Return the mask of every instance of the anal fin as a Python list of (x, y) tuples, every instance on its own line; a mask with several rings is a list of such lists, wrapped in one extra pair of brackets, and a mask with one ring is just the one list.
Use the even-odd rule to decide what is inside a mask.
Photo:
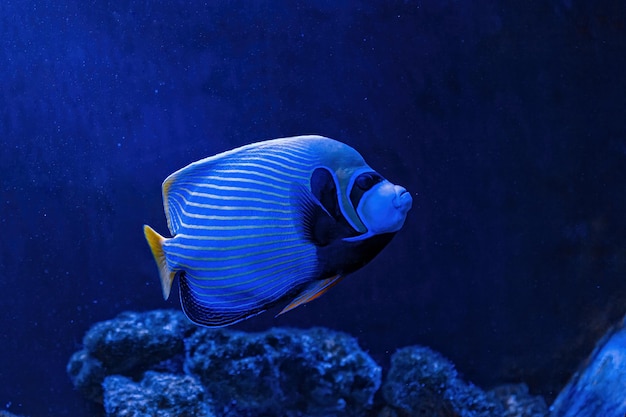
[(301, 305), (309, 302), (321, 296), (343, 279), (343, 275), (336, 275), (326, 279), (314, 281), (285, 307), (277, 315), (277, 317)]

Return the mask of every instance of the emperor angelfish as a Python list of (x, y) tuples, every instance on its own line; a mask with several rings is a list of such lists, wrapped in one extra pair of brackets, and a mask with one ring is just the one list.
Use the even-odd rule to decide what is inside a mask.
[(163, 200), (168, 226), (173, 238), (165, 238), (144, 224), (144, 233), (158, 266), (164, 298), (168, 299), (174, 279), (178, 277), (181, 305), (188, 318), (197, 324), (212, 327), (226, 326), (258, 314), (279, 303), (290, 301), (279, 315), (320, 296), (346, 276), (368, 263), (386, 246), (403, 225), (413, 200), (405, 188), (392, 184), (368, 166), (360, 154), (346, 144), (322, 136), (298, 136), (253, 143), (193, 163), (167, 177), (162, 186)]

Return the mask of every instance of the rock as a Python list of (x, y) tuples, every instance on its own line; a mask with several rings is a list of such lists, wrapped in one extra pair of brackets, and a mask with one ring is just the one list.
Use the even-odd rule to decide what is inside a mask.
[(71, 356), (67, 369), (76, 388), (88, 398), (102, 404), (108, 417), (180, 416), (221, 417), (355, 417), (359, 416), (398, 417), (547, 417), (547, 408), (543, 399), (531, 396), (524, 384), (500, 387), (487, 392), (461, 379), (450, 361), (428, 348), (415, 346), (401, 349), (392, 356), (390, 371), (374, 406), (374, 397), (381, 385), (381, 368), (359, 346), (356, 339), (344, 333), (323, 328), (301, 329), (275, 328), (259, 333), (248, 333), (226, 329), (210, 329), (193, 326), (182, 313), (173, 311), (154, 311), (145, 313), (123, 313), (114, 319), (95, 324), (84, 337), (84, 348)]
[[(439, 354), (426, 347), (413, 346), (400, 349), (391, 357), (391, 367), (383, 388), (383, 395), (388, 404), (396, 410), (398, 416), (418, 416), (501, 417), (506, 411), (493, 395), (487, 394), (477, 387), (460, 379), (452, 363)], [(385, 409), (385, 415), (392, 416), (391, 410)]]
[(186, 335), (196, 329), (185, 317), (182, 313), (168, 310), (157, 310), (145, 313), (126, 312), (119, 315), (113, 320), (98, 323), (89, 330), (85, 336), (83, 341), (85, 348), (93, 358), (98, 359), (110, 374), (123, 373), (133, 369), (149, 367), (159, 362), (184, 352), (184, 339)]
[(104, 382), (104, 407), (108, 417), (138, 417), (142, 416), (167, 417), (212, 417), (209, 400), (204, 389), (197, 379), (187, 375), (176, 375), (147, 371), (140, 382), (135, 382), (129, 378), (121, 376), (108, 376)]
[(224, 416), (330, 416), (362, 416), (372, 404), (374, 395), (381, 383), (381, 368), (366, 354), (360, 349), (355, 339), (347, 334), (321, 328), (305, 330), (275, 328), (266, 332), (248, 334), (234, 331), (201, 329), (187, 340), (187, 352), (186, 369), (189, 373), (197, 375), (211, 395), (219, 415)]
[(505, 412), (502, 417), (544, 417), (548, 416), (549, 412), (546, 402), (542, 397), (529, 395), (528, 387), (524, 384), (509, 384), (493, 388), (490, 392), (505, 408)]
[(106, 376), (106, 372), (101, 362), (91, 356), (87, 350), (84, 349), (73, 354), (67, 366), (67, 371), (74, 386), (86, 398), (96, 402), (102, 402), (102, 394), (103, 396), (102, 383)]
[(96, 324), (84, 337), (85, 348), (71, 356), (67, 369), (74, 386), (89, 399), (103, 403), (108, 416), (131, 416), (210, 415), (210, 408), (220, 416), (362, 416), (372, 407), (374, 395), (381, 385), (381, 369), (358, 345), (355, 338), (343, 333), (321, 328), (307, 330), (287, 329), (272, 329), (262, 333), (246, 333), (228, 330), (199, 328), (189, 323), (182, 313), (170, 311), (154, 311), (146, 313), (123, 313), (114, 319)]
[(171, 361), (178, 355), (184, 355), (184, 338), (196, 329), (182, 313), (168, 310), (157, 310), (145, 313), (125, 312), (113, 319), (95, 324), (86, 334), (83, 340), (85, 348), (72, 356), (67, 366), (67, 371), (75, 387), (88, 398), (101, 403), (102, 397), (102, 383), (107, 375), (116, 374), (130, 376), (136, 376), (164, 361), (168, 361), (171, 369)]
[(590, 356), (580, 369), (572, 377), (566, 386), (559, 394), (551, 407), (551, 417), (624, 417), (626, 413), (626, 316), (621, 322), (607, 333), (599, 342)]

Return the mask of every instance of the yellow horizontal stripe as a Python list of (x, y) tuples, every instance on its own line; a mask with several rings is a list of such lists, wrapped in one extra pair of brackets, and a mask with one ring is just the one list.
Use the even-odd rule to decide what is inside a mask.
[[(223, 211), (239, 211), (262, 212), (284, 214), (292, 214), (293, 210), (276, 209), (254, 206), (231, 206), (221, 205), (190, 202), (183, 198), (186, 206), (194, 207), (212, 210)], [(186, 213), (190, 217), (196, 217), (196, 213)]]
[(253, 239), (270, 237), (281, 236), (292, 236), (294, 233), (271, 233), (261, 234), (243, 235), (230, 237), (228, 236), (197, 236), (185, 234), (176, 234), (176, 238), (182, 238), (192, 240), (198, 240), (205, 241), (209, 240), (220, 241), (226, 241), (248, 239)]
[[(190, 218), (210, 220), (226, 220), (230, 221), (251, 220), (257, 220), (272, 221), (274, 222), (279, 221), (283, 221), (287, 222), (295, 220), (293, 217), (285, 217), (267, 216), (251, 215), (231, 216), (214, 214), (208, 215), (201, 214), (191, 213), (185, 210), (179, 202), (176, 203), (180, 206), (179, 210), (182, 212), (182, 216)], [(290, 214), (293, 214), (288, 211), (284, 211)]]
[[(289, 206), (292, 204), (288, 201), (282, 201), (275, 199), (266, 199), (255, 197), (244, 197), (228, 195), (207, 193), (192, 191), (191, 189), (180, 187), (179, 189), (187, 195), (204, 198), (224, 200), (243, 201), (257, 202), (276, 205), (285, 206)], [(282, 200), (286, 200), (283, 195), (278, 195)], [(182, 193), (178, 192), (175, 194), (183, 197)]]
[[(261, 194), (275, 197), (284, 198), (288, 193), (275, 193), (270, 191), (264, 190), (257, 188), (251, 188), (219, 185), (211, 183), (201, 183), (185, 182), (180, 184), (189, 185), (200, 188), (205, 188), (217, 190), (228, 191), (248, 192), (256, 194)], [(288, 191), (291, 189), (284, 187), (274, 186), (272, 187), (282, 191)], [(262, 182), (254, 182), (261, 184), (265, 186), (266, 184)]]
[(311, 158), (312, 154), (308, 149), (304, 149), (304, 147), (303, 146), (299, 146), (292, 143), (291, 144), (287, 144), (281, 145), (281, 150), (283, 151), (287, 151), (295, 155), (302, 155), (303, 158)]
[[(269, 281), (265, 281), (255, 287), (251, 288), (250, 295), (245, 296), (241, 294), (249, 291), (241, 291), (234, 293), (211, 294), (208, 298), (208, 294), (202, 294), (195, 290), (190, 290), (194, 297), (201, 303), (209, 304), (216, 307), (220, 305), (225, 305), (220, 308), (222, 312), (235, 311), (245, 311), (260, 307), (269, 302), (275, 301), (297, 286), (299, 286), (309, 281), (313, 278), (314, 270), (311, 268), (304, 271), (300, 270), (292, 275), (287, 275), (290, 279), (286, 281), (277, 279)], [(288, 269), (278, 275), (284, 275), (289, 274)], [(234, 300), (225, 295), (236, 296)], [(224, 298), (219, 297), (223, 294)]]
[(261, 174), (264, 176), (270, 176), (270, 174), (266, 174), (264, 171), (268, 171), (274, 174), (280, 175), (281, 177), (285, 177), (298, 180), (306, 179), (312, 170), (308, 169), (300, 169), (289, 166), (284, 165), (274, 161), (268, 161), (269, 164), (275, 164), (284, 167), (284, 169), (280, 169), (276, 168), (266, 165), (253, 162), (244, 162), (236, 164), (245, 167), (257, 168), (263, 171), (253, 170), (251, 170), (250, 173), (257, 174)]
[[(227, 230), (248, 230), (257, 229), (274, 228), (283, 229), (294, 228), (294, 224), (277, 224), (273, 225), (263, 224), (250, 224), (227, 226), (218, 226), (210, 225), (212, 226), (190, 224), (180, 221), (180, 227), (189, 229), (202, 230), (229, 231)], [(262, 219), (269, 220), (276, 220), (276, 217), (265, 217)]]
[[(248, 188), (250, 189), (226, 185), (211, 184), (210, 181), (216, 181), (228, 183), (240, 183), (260, 185), (264, 187), (272, 188), (277, 190), (289, 192), (291, 188), (265, 181), (254, 180), (250, 178), (236, 177), (206, 176), (207, 175), (194, 178), (195, 179), (202, 180), (207, 182), (200, 182), (184, 181), (179, 184), (187, 184), (202, 188), (212, 188), (225, 190), (242, 191), (249, 191), (257, 193), (272, 195), (269, 190), (264, 192), (258, 188)], [(287, 184), (291, 184), (291, 181), (281, 181)], [(280, 196), (286, 195), (284, 194), (273, 194)]]
[(299, 172), (303, 174), (308, 174), (310, 171), (310, 169), (300, 168), (295, 167), (294, 165), (298, 165), (302, 167), (306, 165), (299, 164), (292, 161), (288, 161), (292, 164), (287, 165), (277, 161), (267, 158), (262, 157), (259, 157), (252, 160), (255, 161), (259, 161), (285, 169), (282, 170), (275, 168), (262, 164), (258, 164), (254, 162), (245, 162), (243, 161), (235, 164), (237, 165), (253, 167), (256, 167), (284, 175), (286, 170), (288, 171)]
[(271, 158), (281, 159), (279, 160), (285, 161), (291, 164), (296, 164), (302, 167), (311, 167), (313, 160), (309, 157), (307, 158), (293, 154), (294, 153), (276, 151), (276, 153), (262, 155), (259, 157), (270, 162), (276, 162)]
[[(232, 251), (250, 248), (255, 247), (259, 247), (259, 242), (256, 242), (242, 245), (226, 246), (222, 245), (218, 246), (204, 246), (188, 245), (180, 243), (176, 243), (175, 239), (166, 241), (165, 246), (168, 250), (165, 250), (169, 253), (169, 248), (173, 247), (190, 250), (207, 251)], [(284, 239), (269, 241), (264, 242), (264, 245), (279, 245), (285, 243), (295, 242), (297, 241), (301, 243), (302, 239), (298, 237), (296, 238)], [(172, 251), (173, 256), (178, 256), (178, 252)]]
[[(253, 252), (247, 252), (242, 254), (222, 257), (200, 257), (183, 254), (178, 254), (174, 252), (168, 251), (168, 256), (173, 256), (194, 261), (207, 262), (228, 261), (238, 259), (249, 258), (274, 252), (305, 247), (305, 243), (300, 242), (292, 245), (277, 245), (269, 249)], [(197, 270), (200, 268), (190, 268), (191, 269)], [(287, 256), (291, 253), (291, 251)]]
[[(224, 174), (246, 174), (284, 183), (289, 183), (293, 180), (305, 180), (309, 175), (301, 175), (291, 174), (275, 169), (258, 164), (252, 163), (237, 163), (236, 166), (245, 166), (262, 168), (273, 173), (281, 175), (281, 178), (261, 171), (225, 168), (216, 167), (210, 171), (211, 174), (215, 174), (219, 173)], [(228, 179), (228, 177), (217, 176), (217, 179)]]
[[(281, 254), (251, 261), (250, 262), (233, 264), (233, 265), (214, 267), (200, 267), (178, 262), (177, 267), (190, 271), (214, 271), (212, 272), (225, 271), (243, 268), (276, 260), (286, 258), (290, 258), (284, 262), (272, 264), (266, 268), (271, 268), (274, 266), (290, 262), (291, 256), (307, 253), (310, 254), (311, 248), (300, 244), (300, 248), (304, 247), (304, 249), (285, 254)], [(252, 271), (246, 271), (245, 274), (256, 272), (258, 271), (257, 269)], [(220, 288), (226, 288), (232, 286), (231, 285)], [(217, 258), (219, 261), (225, 260)], [(218, 278), (223, 280), (223, 277)], [(258, 270), (265, 270), (263, 268)]]
[[(260, 272), (274, 269), (276, 267), (286, 265), (290, 265), (294, 268), (294, 263), (300, 260), (309, 259), (314, 252), (309, 250), (310, 253), (307, 253), (302, 256), (288, 259), (282, 262), (278, 262), (259, 269), (212, 277), (199, 276), (195, 274), (192, 274), (197, 281), (209, 282), (214, 281), (223, 281), (255, 275)], [(202, 285), (196, 282), (195, 284), (198, 288), (209, 289), (217, 289), (230, 288), (243, 285), (257, 281), (265, 276), (256, 276), (256, 277), (243, 281), (236, 281), (232, 284), (211, 286), (209, 285)], [(185, 272), (190, 273), (194, 270), (185, 270)], [(271, 273), (267, 276), (274, 275)]]
[[(302, 285), (313, 277), (314, 268), (311, 267), (304, 271), (300, 270), (292, 275), (292, 279), (287, 282), (280, 281), (280, 277), (264, 282), (254, 287), (250, 287), (249, 290), (244, 290), (236, 292), (223, 293), (224, 299), (219, 298), (220, 295), (210, 294), (210, 306), (216, 306), (220, 304), (228, 304), (233, 307), (222, 308), (221, 312), (225, 314), (229, 311), (238, 312), (244, 312), (256, 308), (263, 307), (263, 305), (276, 300), (283, 296), (290, 290), (297, 286)], [(196, 299), (201, 303), (208, 304), (206, 300), (208, 294), (202, 294), (195, 290), (188, 283), (190, 291)], [(230, 299), (226, 299), (226, 295), (237, 295), (248, 292), (252, 292), (250, 296), (239, 297), (235, 300)], [(253, 291), (261, 288), (264, 290), (259, 292)], [(280, 274), (289, 270), (283, 269)], [(275, 284), (270, 286), (269, 284)], [(271, 276), (272, 274), (266, 275)]]

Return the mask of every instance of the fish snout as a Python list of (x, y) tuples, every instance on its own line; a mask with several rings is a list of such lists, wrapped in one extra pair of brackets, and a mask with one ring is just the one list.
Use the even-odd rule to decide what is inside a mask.
[(398, 209), (406, 212), (411, 208), (412, 204), (412, 198), (409, 192), (403, 187), (395, 184), (395, 196), (393, 202), (394, 207)]

